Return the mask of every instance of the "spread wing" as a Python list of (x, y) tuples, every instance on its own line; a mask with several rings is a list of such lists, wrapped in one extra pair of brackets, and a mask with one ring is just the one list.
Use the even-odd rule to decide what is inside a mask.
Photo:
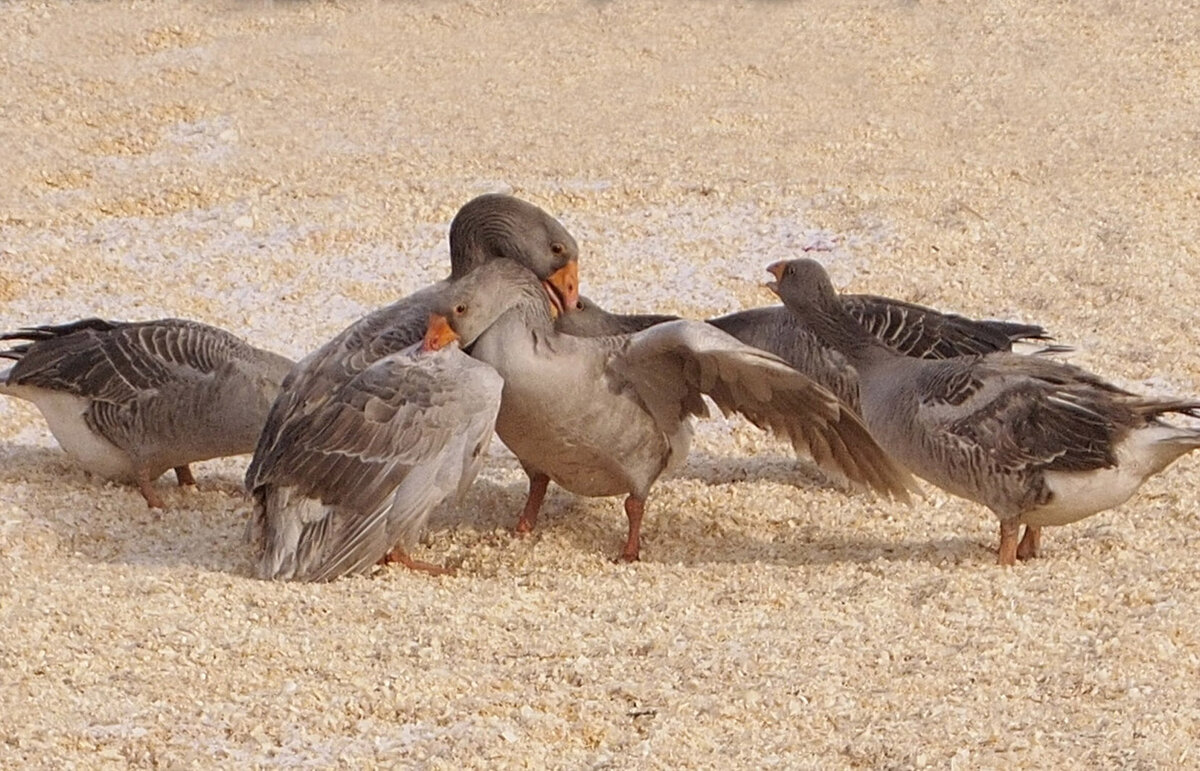
[[(313, 409), (289, 422), (267, 463), (260, 465), (256, 483), (256, 515), (276, 520), (259, 523), (267, 542), (263, 573), (305, 580), (327, 580), (370, 567), (398, 543), (413, 543), (432, 509), (450, 494), (463, 494), (477, 474), (492, 435), (503, 382), (493, 369), (452, 348), (434, 353), (419, 353), (414, 346), (373, 362)], [(286, 488), (285, 498), (308, 498), (321, 506), (273, 506), (266, 498)]]
[(744, 344), (703, 322), (676, 321), (658, 325), (628, 338), (624, 353), (612, 366), (625, 373), (652, 412), (674, 420), (688, 414), (705, 415), (701, 393), (710, 397), (724, 413), (740, 413), (754, 424), (789, 439), (796, 450), (812, 457), (821, 467), (852, 482), (907, 500), (907, 491), (915, 486), (911, 476), (886, 455), (854, 412), (828, 390), (773, 355)]
[(808, 376), (831, 391), (856, 412), (861, 414), (858, 374), (840, 353), (822, 344), (796, 315), (783, 306), (773, 306), (746, 310), (709, 320), (710, 324), (733, 336), (743, 343), (776, 355), (795, 369)]

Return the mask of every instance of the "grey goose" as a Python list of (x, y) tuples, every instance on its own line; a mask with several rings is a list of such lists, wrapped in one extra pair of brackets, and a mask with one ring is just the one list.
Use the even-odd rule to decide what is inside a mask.
[(459, 339), (472, 356), (494, 367), (504, 381), (495, 433), (520, 460), (531, 480), (530, 492), (516, 530), (533, 528), (549, 480), (579, 495), (594, 497), (624, 495), (629, 535), (619, 558), (628, 561), (639, 559), (641, 524), (646, 500), (656, 479), (685, 460), (692, 435), (691, 417), (708, 415), (702, 395), (710, 397), (724, 413), (737, 413), (789, 440), (797, 451), (811, 456), (821, 467), (855, 484), (906, 500), (913, 480), (881, 450), (858, 417), (833, 394), (772, 355), (745, 345), (706, 323), (681, 320), (656, 325), (635, 334), (588, 338), (563, 334), (555, 329), (551, 309), (532, 274), (505, 260), (482, 266), (454, 286), (430, 319), (426, 347), (436, 347), (440, 341)]
[[(774, 263), (768, 269), (777, 279), (769, 284), (806, 328), (848, 360), (858, 378), (864, 419), (883, 448), (914, 473), (946, 491), (989, 507), (1000, 520), (999, 563), (1007, 565), (1039, 554), (1042, 526), (1067, 524), (1126, 502), (1149, 477), (1200, 445), (1200, 429), (1166, 423), (1162, 416), (1173, 413), (1200, 418), (1200, 400), (1142, 396), (1123, 390), (1078, 367), (1045, 358), (1000, 352), (932, 361), (901, 356), (864, 330), (844, 308), (822, 266), (811, 259)], [(1020, 524), (1027, 526), (1018, 542)]]
[[(891, 298), (867, 294), (838, 295), (844, 310), (865, 329), (885, 344), (904, 355), (933, 359), (1010, 350), (1016, 342), (1044, 343), (1051, 340), (1046, 330), (1038, 325), (989, 319), (978, 320)], [(790, 335), (794, 328), (790, 321), (791, 314), (781, 306), (745, 310), (710, 319), (710, 323), (748, 344), (763, 348), (785, 359), (789, 358)], [(679, 317), (663, 314), (621, 314), (608, 312), (587, 297), (581, 297), (573, 312), (563, 315), (557, 322), (560, 331), (579, 336), (597, 336), (635, 332)], [(1053, 351), (1070, 350), (1060, 346), (1050, 346)]]
[(429, 509), (464, 479), (468, 484), (475, 455), (485, 445), (482, 423), (490, 433), (486, 398), (472, 402), (471, 394), (448, 388), (447, 383), (470, 369), (459, 357), (424, 357), (409, 348), (422, 341), (431, 309), (445, 291), (489, 261), (505, 257), (517, 261), (542, 280), (543, 301), (556, 308), (578, 302), (577, 243), (560, 223), (540, 208), (512, 196), (489, 194), (468, 201), (455, 216), (449, 231), (450, 277), (363, 317), (303, 359), (290, 374), (270, 411), (245, 478), (254, 502), (247, 536), (257, 556), (257, 575), (268, 579), (324, 580), (364, 569), (377, 559), (395, 560), (420, 571), (443, 572), (440, 567), (413, 560), (406, 550)]
[(16, 363), (0, 374), (0, 394), (26, 399), (39, 408), (60, 446), (87, 471), (109, 479), (135, 483), (150, 507), (163, 508), (165, 504), (151, 482), (172, 468), (180, 485), (195, 484), (189, 463), (253, 451), (269, 409), (293, 363), (284, 357), (252, 346), (222, 329), (178, 318), (128, 323), (91, 318), (61, 325), (32, 327), (1, 335), (0, 339), (27, 341), (0, 353)]

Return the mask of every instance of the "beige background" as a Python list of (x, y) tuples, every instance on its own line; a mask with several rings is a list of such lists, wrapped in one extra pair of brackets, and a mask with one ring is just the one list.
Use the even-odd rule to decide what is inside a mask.
[[(581, 241), (584, 291), (611, 306), (706, 315), (766, 303), (763, 266), (809, 249), (831, 266), (838, 284), (974, 314), (1038, 321), (1081, 350), (1072, 360), (1140, 391), (1200, 393), (1196, 322), (1200, 188), (1200, 16), (1185, 3), (573, 3), (485, 1), (399, 4), (7, 3), (0, 5), (0, 328), (99, 316), (134, 319), (179, 315), (217, 324), (299, 357), (360, 315), (444, 274), (446, 226), (460, 204), (481, 191), (511, 190), (556, 214)], [(705, 767), (736, 761), (750, 767), (1163, 767), (1193, 765), (1200, 732), (1196, 457), (1181, 460), (1124, 507), (1046, 534), (1046, 558), (1006, 571), (993, 565), (997, 525), (983, 508), (933, 492), (914, 508), (842, 495), (756, 430), (736, 421), (703, 424), (690, 463), (651, 496), (641, 565), (611, 565), (626, 528), (618, 501), (551, 493), (537, 537), (518, 542), (507, 534), (525, 492), (516, 462), (499, 446), (463, 508), (445, 513), (419, 557), (462, 564), (457, 578), (433, 579), (396, 570), (319, 587), (254, 582), (241, 536), (248, 506), (238, 493), (245, 457), (201, 464), (194, 495), (159, 482), (172, 510), (157, 520), (134, 491), (91, 479), (65, 459), (32, 406), (0, 400), (0, 765), (13, 765), (406, 764), (435, 767)]]

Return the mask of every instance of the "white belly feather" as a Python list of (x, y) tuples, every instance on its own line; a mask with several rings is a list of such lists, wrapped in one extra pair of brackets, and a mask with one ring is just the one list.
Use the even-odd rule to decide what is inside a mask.
[(1028, 512), (1020, 518), (1021, 522), (1038, 526), (1069, 524), (1090, 515), (1122, 504), (1132, 496), (1149, 476), (1159, 472), (1186, 451), (1194, 447), (1194, 443), (1182, 443), (1178, 440), (1189, 432), (1171, 426), (1156, 425), (1133, 431), (1115, 450), (1117, 465), (1110, 468), (1081, 472), (1046, 472), (1045, 479), (1054, 496), (1047, 505)]
[(88, 400), (71, 394), (26, 386), (4, 386), (3, 393), (31, 401), (43, 415), (53, 435), (64, 451), (79, 463), (85, 470), (109, 479), (128, 481), (134, 478), (134, 470), (128, 455), (106, 439), (93, 432), (85, 421), (84, 414), (88, 407)]

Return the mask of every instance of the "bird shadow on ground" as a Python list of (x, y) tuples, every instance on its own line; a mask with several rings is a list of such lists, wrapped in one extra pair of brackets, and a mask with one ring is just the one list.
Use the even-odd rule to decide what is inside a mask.
[(839, 490), (843, 488), (811, 461), (785, 455), (734, 456), (720, 455), (700, 451), (691, 453), (682, 467), (662, 479), (679, 478), (692, 479), (716, 485), (746, 482), (772, 482), (804, 489), (822, 489)]
[[(21, 526), (52, 532), (59, 552), (87, 562), (191, 568), (242, 576), (253, 576), (252, 553), (245, 536), (251, 505), (240, 481), (245, 459), (196, 464), (197, 489), (178, 488), (170, 472), (155, 482), (168, 508), (162, 512), (148, 508), (135, 487), (108, 482), (84, 472), (57, 448), (0, 445), (0, 495), (29, 515), (27, 521), (6, 524), (6, 538), (19, 538)], [(652, 493), (643, 530), (642, 562), (687, 565), (764, 563), (791, 566), (873, 562), (877, 560), (938, 563), (988, 561), (990, 549), (972, 538), (955, 537), (932, 540), (892, 539), (853, 534), (794, 518), (764, 521), (747, 515), (713, 521), (710, 515), (657, 502)], [(543, 539), (587, 557), (615, 558), (624, 543), (627, 525), (620, 497), (587, 499), (551, 486), (535, 533), (520, 541), (510, 534), (527, 492), (525, 480), (505, 483), (478, 478), (461, 503), (446, 502), (431, 516), (430, 529), (436, 542), (448, 530), (464, 550), (485, 540), (500, 549), (534, 549)], [(830, 489), (819, 471), (788, 458), (753, 459), (748, 463), (698, 455), (676, 476), (682, 480), (696, 480), (714, 488), (747, 480), (768, 480), (801, 488)], [(436, 548), (424, 557), (437, 561)]]
[(59, 551), (88, 562), (118, 564), (172, 566), (188, 565), (205, 570), (247, 574), (248, 558), (243, 536), (249, 504), (236, 471), (228, 471), (226, 461), (193, 465), (197, 487), (180, 488), (171, 472), (165, 474), (154, 483), (166, 506), (165, 510), (150, 509), (135, 486), (110, 482), (84, 471), (59, 449), (0, 445), (0, 495), (23, 511), (29, 519), (10, 526), (9, 538), (21, 536), (12, 527), (29, 527), (44, 533), (47, 528), (55, 535)]
[[(878, 560), (940, 564), (991, 560), (990, 546), (970, 537), (948, 537), (929, 540), (879, 537), (822, 527), (818, 521), (792, 517), (765, 521), (752, 515), (714, 522), (710, 515), (657, 502), (653, 492), (648, 500), (643, 528), (642, 562), (691, 565), (768, 563), (789, 566), (867, 563)], [(540, 541), (555, 542), (586, 557), (600, 554), (614, 559), (624, 545), (627, 529), (622, 497), (590, 498), (578, 497), (551, 484), (535, 532), (519, 540), (535, 549)], [(458, 507), (444, 507), (431, 518), (430, 529), (436, 542), (446, 530), (454, 530), (468, 541), (485, 541), (504, 548), (497, 534), (508, 534), (514, 543), (519, 539), (512, 531), (526, 496), (526, 482), (481, 484), (479, 479)], [(837, 490), (816, 467), (786, 457), (764, 458), (745, 463), (718, 456), (699, 456), (671, 478), (697, 480), (714, 488), (747, 480), (767, 480), (804, 489)]]
[[(993, 561), (994, 554), (987, 545), (968, 537), (955, 536), (926, 540), (903, 538), (898, 539), (849, 533), (844, 529), (827, 529), (815, 524), (751, 526), (718, 522), (680, 512), (654, 511), (651, 497), (642, 529), (641, 562), (695, 566), (722, 564), (768, 564), (791, 567), (845, 564), (863, 564), (879, 561), (935, 564), (940, 565)], [(606, 557), (615, 559), (624, 544), (627, 522), (620, 505), (613, 505), (607, 510), (567, 511), (561, 521), (546, 522), (544, 537), (557, 536), (582, 553), (603, 552)]]

